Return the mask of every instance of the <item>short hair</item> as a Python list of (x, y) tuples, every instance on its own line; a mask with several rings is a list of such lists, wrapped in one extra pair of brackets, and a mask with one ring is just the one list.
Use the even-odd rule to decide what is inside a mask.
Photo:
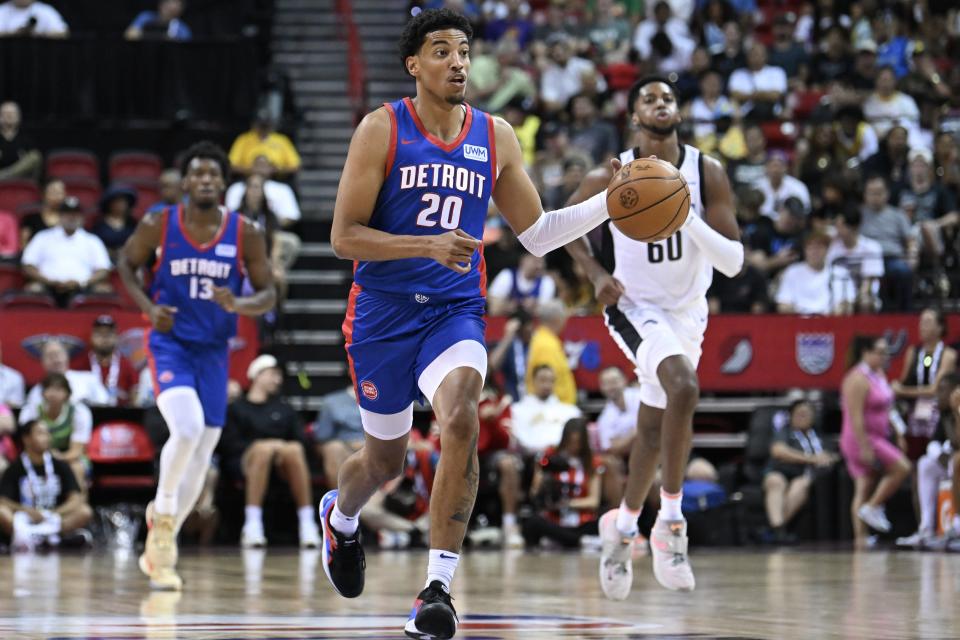
[(405, 26), (398, 43), (400, 61), (405, 71), (409, 74), (406, 65), (406, 59), (417, 54), (427, 35), (432, 32), (450, 28), (462, 31), (467, 36), (468, 42), (473, 40), (473, 29), (468, 19), (462, 15), (446, 8), (423, 10), (410, 20)]
[(842, 220), (845, 226), (855, 229), (859, 229), (862, 222), (862, 215), (860, 209), (855, 206), (846, 206), (838, 215), (837, 217)]
[(789, 415), (792, 417), (794, 412), (798, 407), (802, 405), (806, 405), (810, 406), (812, 411), (812, 403), (809, 399), (803, 398), (795, 400), (789, 405), (788, 410)]
[(889, 185), (887, 180), (882, 174), (878, 173), (873, 173), (866, 176), (864, 180), (864, 189), (870, 183), (878, 180), (882, 182), (885, 188), (889, 189)]
[(190, 147), (184, 152), (181, 165), (181, 173), (184, 177), (188, 174), (190, 166), (193, 160), (198, 159), (214, 160), (219, 166), (225, 180), (228, 178), (230, 167), (229, 159), (223, 149), (218, 145), (209, 140), (205, 140), (196, 143)]
[(542, 364), (535, 367), (532, 372), (532, 377), (536, 377), (542, 370), (547, 370), (555, 374), (553, 367), (547, 364)]
[(628, 113), (632, 113), (636, 102), (642, 89), (649, 84), (658, 83), (666, 84), (670, 89), (672, 93), (676, 96), (676, 89), (674, 85), (669, 79), (664, 76), (654, 75), (648, 75), (635, 82), (631, 87), (628, 94), (628, 102), (627, 107)]
[(818, 230), (813, 230), (805, 235), (803, 244), (805, 246), (812, 243), (817, 243), (823, 245), (821, 246), (829, 247), (832, 241), (831, 237), (826, 232)]
[(21, 444), (25, 438), (30, 436), (33, 430), (41, 421), (34, 419), (23, 424), (19, 425), (16, 432), (16, 436), (20, 440)]
[(69, 382), (65, 375), (61, 373), (50, 373), (45, 376), (41, 382), (41, 387), (44, 391), (53, 387), (59, 387), (65, 390), (68, 395), (72, 395), (72, 390)]

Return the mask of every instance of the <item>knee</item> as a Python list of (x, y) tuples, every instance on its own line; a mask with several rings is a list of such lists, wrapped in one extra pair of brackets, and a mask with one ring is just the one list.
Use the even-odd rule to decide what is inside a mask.
[(514, 478), (519, 476), (519, 461), (513, 454), (506, 454), (501, 456), (497, 463), (497, 469), (501, 476), (501, 478)]
[(444, 436), (451, 436), (456, 439), (466, 442), (471, 441), (475, 441), (479, 431), (479, 427), (477, 407), (474, 403), (464, 402), (458, 402), (446, 417), (445, 423), (441, 425)]
[(299, 461), (305, 458), (305, 454), (303, 446), (300, 442), (293, 441), (285, 443), (280, 450), (280, 454), (283, 459), (289, 461)]
[(912, 472), (913, 468), (913, 464), (909, 460), (909, 459), (904, 456), (898, 460), (896, 470), (899, 475), (905, 477), (909, 476)]
[(337, 440), (333, 440), (322, 444), (319, 446), (321, 455), (325, 459), (339, 459), (345, 456), (348, 452), (346, 445), (341, 441)]
[(768, 474), (764, 477), (763, 484), (763, 488), (765, 492), (777, 490), (783, 491), (786, 487), (786, 479), (781, 473), (773, 472)]
[(93, 518), (93, 509), (87, 504), (83, 504), (78, 511), (77, 524), (78, 527), (82, 527), (87, 525)]
[(700, 391), (698, 382), (695, 371), (686, 371), (670, 376), (664, 383), (664, 387), (669, 403), (682, 406), (694, 411), (699, 398)]
[(269, 464), (274, 455), (274, 449), (266, 443), (253, 443), (247, 455), (247, 466), (264, 466)]

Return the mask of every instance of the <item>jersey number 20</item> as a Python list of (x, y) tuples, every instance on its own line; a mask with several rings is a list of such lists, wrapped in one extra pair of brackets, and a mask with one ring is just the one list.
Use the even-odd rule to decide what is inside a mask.
[(449, 230), (458, 229), (460, 220), (463, 202), (460, 196), (450, 196), (443, 198), (435, 193), (425, 193), (421, 199), (428, 206), (420, 212), (417, 218), (417, 225), (424, 227), (433, 227), (437, 225), (437, 221), (434, 216), (439, 211), (439, 223), (442, 228)]
[(191, 299), (211, 300), (213, 296), (214, 281), (211, 278), (194, 276), (190, 278), (190, 289), (189, 294)]
[(682, 237), (679, 231), (662, 242), (652, 243), (647, 244), (648, 250), (648, 261), (651, 263), (659, 263), (664, 261), (665, 253), (668, 261), (678, 261), (682, 256)]

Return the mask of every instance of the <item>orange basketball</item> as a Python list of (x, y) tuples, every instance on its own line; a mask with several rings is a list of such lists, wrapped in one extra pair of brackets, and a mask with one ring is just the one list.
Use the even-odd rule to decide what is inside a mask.
[(665, 161), (649, 158), (639, 158), (625, 165), (614, 175), (607, 188), (607, 205), (609, 216), (620, 231), (630, 238), (645, 242), (655, 242), (670, 237), (683, 225), (688, 215), (691, 198), (687, 183), (677, 168)]

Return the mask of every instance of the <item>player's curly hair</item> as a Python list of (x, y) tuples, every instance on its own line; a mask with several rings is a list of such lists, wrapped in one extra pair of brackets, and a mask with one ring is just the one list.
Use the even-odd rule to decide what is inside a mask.
[(406, 25), (400, 37), (398, 44), (401, 64), (407, 73), (406, 62), (407, 57), (416, 55), (423, 43), (427, 34), (444, 29), (456, 29), (462, 31), (471, 42), (473, 37), (473, 29), (468, 19), (462, 15), (446, 8), (441, 8), (422, 11), (410, 20)]
[(208, 140), (204, 140), (196, 143), (183, 152), (181, 163), (181, 169), (182, 175), (186, 176), (190, 165), (193, 160), (198, 158), (212, 160), (216, 162), (220, 167), (224, 180), (228, 180), (230, 165), (227, 155), (220, 146)]

